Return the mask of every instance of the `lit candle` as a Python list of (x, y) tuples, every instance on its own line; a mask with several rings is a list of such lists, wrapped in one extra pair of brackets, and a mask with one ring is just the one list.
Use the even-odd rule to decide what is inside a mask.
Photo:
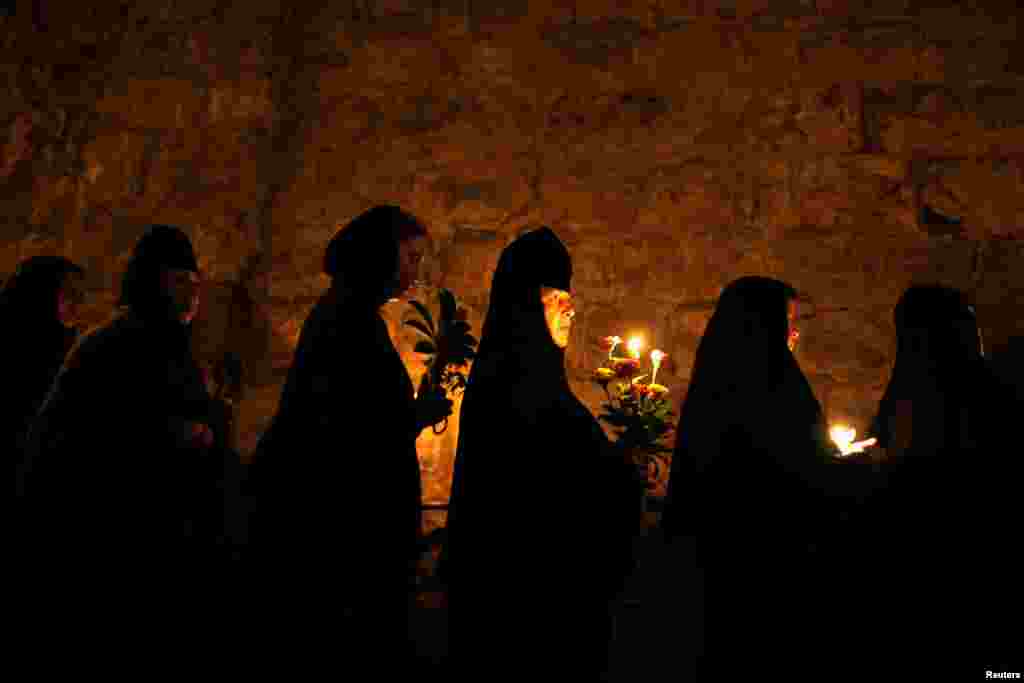
[(651, 351), (651, 358), (653, 369), (651, 380), (652, 384), (656, 383), (656, 376), (662, 360), (667, 356), (660, 350), (656, 349)]
[(850, 454), (852, 444), (856, 435), (856, 430), (843, 424), (837, 424), (832, 427), (829, 433), (831, 438), (838, 447), (843, 456)]
[(632, 357), (638, 359), (640, 355), (640, 349), (642, 345), (642, 340), (638, 337), (631, 337), (627, 345), (627, 346)]
[(604, 338), (609, 347), (609, 359), (612, 359), (614, 350), (618, 345), (622, 343), (622, 339), (617, 336), (612, 336)]

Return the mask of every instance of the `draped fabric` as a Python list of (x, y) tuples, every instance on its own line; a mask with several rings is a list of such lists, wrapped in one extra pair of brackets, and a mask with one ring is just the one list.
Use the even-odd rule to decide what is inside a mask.
[(375, 307), (364, 302), (339, 302), (332, 290), (314, 307), (303, 328), (278, 410), (255, 452), (250, 479), (257, 509), (250, 527), (254, 561), (274, 566), (283, 563), (311, 576), (330, 576), (332, 596), (343, 603), (357, 601), (374, 587), (401, 593), (407, 590), (420, 522), (420, 476), (415, 447), (416, 431), (412, 384)]
[[(176, 318), (172, 301), (159, 290), (159, 269), (180, 266), (178, 258), (161, 258), (161, 243), (188, 241), (178, 229), (162, 227), (150, 230), (138, 243), (129, 270), (143, 282), (129, 306), (101, 328), (79, 340), (69, 354), (48, 397), (27, 434), (24, 500), (25, 534), (15, 613), (23, 625), (21, 636), (31, 637), (40, 620), (63, 619), (55, 630), (86, 648), (95, 647), (98, 639), (115, 639), (128, 650), (144, 647), (166, 647), (183, 614), (196, 615), (225, 584), (217, 562), (225, 556), (219, 541), (223, 531), (223, 477), (231, 457), (219, 435), (213, 448), (202, 448), (189, 439), (190, 422), (216, 423), (216, 413), (190, 349), (188, 327)], [(76, 623), (76, 615), (103, 613), (110, 628), (101, 632)], [(194, 625), (199, 638), (211, 621)]]
[(1015, 630), (1005, 606), (1021, 602), (1016, 579), (1000, 554), (1018, 533), (1022, 517), (1018, 504), (1021, 470), (1012, 428), (1021, 408), (1011, 389), (995, 375), (982, 353), (975, 312), (962, 292), (935, 284), (909, 287), (896, 306), (897, 351), (893, 371), (871, 429), (883, 446), (894, 450), (884, 468), (888, 486), (875, 498), (863, 524), (870, 541), (863, 553), (877, 567), (886, 568), (876, 586), (879, 609), (901, 632), (900, 647), (909, 660), (939, 645), (947, 653), (945, 664), (966, 674), (977, 670), (1007, 670), (1018, 647), (1010, 634)]
[(825, 565), (820, 557), (836, 529), (841, 505), (832, 458), (836, 451), (827, 441), (821, 408), (787, 346), (787, 301), (797, 293), (783, 282), (761, 277), (744, 277), (725, 287), (697, 350), (692, 376), (681, 410), (662, 527), (666, 542), (664, 561), (672, 567), (663, 596), (665, 610), (687, 637), (676, 644), (676, 668), (695, 669), (702, 680), (747, 666), (762, 673), (791, 671), (807, 650), (817, 650), (816, 639), (814, 601), (825, 600), (819, 575)]
[[(328, 244), (324, 271), (332, 276), (332, 286), (314, 306), (303, 326), (277, 411), (255, 451), (246, 488), (254, 509), (250, 523), (247, 573), (252, 577), (253, 609), (279, 623), (293, 624), (285, 633), (268, 634), (273, 645), (256, 657), (283, 652), (280, 646), (307, 648), (329, 636), (322, 654), (343, 652), (347, 668), (370, 664), (380, 676), (406, 663), (411, 650), (407, 628), (421, 524), (421, 482), (415, 442), (419, 433), (411, 381), (378, 310), (395, 292), (399, 240), (415, 219), (393, 207), (375, 207), (351, 222)], [(323, 631), (324, 613), (343, 630)]]
[(548, 227), (523, 234), (503, 251), (492, 284), (490, 303), (462, 406), (446, 546), (441, 569), (449, 587), (452, 659), (464, 674), (482, 676), (483, 667), (499, 666), (505, 673), (545, 672), (556, 677), (597, 676), (603, 665), (608, 639), (608, 603), (620, 589), (630, 565), (630, 542), (638, 525), (642, 488), (622, 456), (614, 452), (597, 422), (569, 389), (563, 351), (553, 342), (544, 319), (540, 295), (541, 286), (570, 290), (571, 264), (567, 250)]
[(995, 376), (981, 352), (980, 338), (973, 310), (960, 292), (945, 287), (920, 285), (908, 289), (896, 307), (897, 352), (892, 375), (882, 399), (872, 429), (883, 447), (893, 446), (892, 422), (898, 401), (913, 404), (914, 422), (929, 428), (914, 430), (906, 458), (919, 454), (934, 457), (948, 453), (955, 457), (966, 450), (988, 450), (998, 445), (1006, 407), (1012, 400), (1008, 387)]
[(38, 256), (22, 262), (0, 292), (0, 314), (5, 324), (5, 333), (0, 340), (0, 356), (4, 363), (4, 390), (0, 399), (0, 448), (11, 458), (10, 465), (20, 468), (22, 457), (21, 441), (30, 422), (42, 404), (65, 357), (77, 337), (77, 329), (64, 326), (58, 316), (58, 293), (67, 275), (84, 272), (79, 266), (62, 257)]

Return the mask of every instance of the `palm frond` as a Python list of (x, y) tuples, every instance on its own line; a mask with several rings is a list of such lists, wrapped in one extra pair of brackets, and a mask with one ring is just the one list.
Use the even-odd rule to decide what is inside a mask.
[(436, 353), (436, 348), (432, 342), (426, 341), (420, 341), (415, 345), (413, 351), (419, 353), (432, 354)]
[(405, 325), (412, 327), (428, 337), (428, 338), (433, 339), (433, 334), (431, 330), (425, 325), (423, 321), (413, 319), (405, 321)]
[(410, 304), (418, 311), (425, 321), (430, 331), (429, 336), (433, 337), (435, 332), (435, 327), (432, 316), (426, 306), (415, 300), (411, 300)]
[(441, 288), (439, 292), (440, 308), (441, 319), (445, 321), (454, 321), (456, 312), (456, 303), (454, 295), (448, 289)]

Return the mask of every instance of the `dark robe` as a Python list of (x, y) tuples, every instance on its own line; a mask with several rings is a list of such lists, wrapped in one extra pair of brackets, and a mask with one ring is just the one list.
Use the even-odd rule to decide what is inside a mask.
[(766, 278), (747, 277), (733, 282), (724, 290), (699, 345), (689, 386), (681, 410), (666, 502), (661, 525), (666, 541), (665, 562), (674, 574), (663, 588), (662, 618), (675, 622), (671, 657), (664, 663), (673, 671), (695, 673), (708, 681), (728, 671), (740, 676), (748, 668), (766, 676), (790, 673), (802, 666), (809, 651), (819, 652), (822, 644), (816, 642), (827, 624), (817, 608), (827, 607), (832, 596), (819, 575), (828, 564), (824, 559), (840, 531), (847, 484), (840, 474), (851, 475), (855, 469), (835, 465), (836, 448), (829, 442), (819, 404), (787, 345), (786, 302), (797, 294), (787, 284)]
[[(359, 667), (369, 658), (378, 672), (399, 668), (409, 655), (408, 619), (421, 524), (421, 480), (416, 448), (418, 433), (412, 383), (378, 310), (388, 299), (397, 262), (397, 242), (380, 221), (356, 219), (328, 245), (325, 270), (335, 278), (331, 289), (317, 302), (304, 324), (276, 414), (253, 455), (248, 490), (254, 501), (247, 554), (256, 583), (254, 606), (279, 624), (286, 620), (295, 627), (272, 637), (276, 644), (293, 643), (304, 646), (326, 637), (324, 655), (343, 649), (345, 667)], [(326, 613), (342, 631), (324, 630), (321, 616)]]
[[(21, 554), (28, 571), (23, 590), (18, 593), (18, 615), (28, 625), (57, 609), (68, 618), (55, 627), (54, 636), (69, 627), (77, 643), (96, 645), (96, 639), (115, 639), (127, 649), (171, 646), (186, 614), (191, 632), (205, 642), (215, 620), (197, 618), (225, 585), (227, 574), (218, 569), (223, 508), (220, 485), (228, 455), (223, 448), (202, 448), (185, 439), (187, 422), (215, 423), (214, 411), (190, 349), (188, 326), (179, 322), (169, 300), (160, 293), (158, 282), (160, 266), (179, 267), (179, 261), (162, 262), (157, 249), (143, 259), (138, 246), (122, 285), (122, 299), (130, 307), (100, 329), (82, 338), (69, 354), (52, 391), (28, 433), (25, 495), (30, 536)], [(105, 630), (76, 623), (76, 615), (105, 613)], [(162, 241), (142, 239), (149, 247)]]
[(0, 292), (0, 316), (7, 330), (0, 340), (0, 356), (4, 363), (4, 388), (0, 401), (0, 449), (11, 458), (10, 464), (21, 470), (23, 452), (21, 446), (28, 426), (40, 408), (66, 356), (78, 334), (77, 329), (63, 325), (58, 318), (58, 293), (67, 274), (83, 272), (78, 266), (61, 257), (36, 257), (23, 263)]
[[(1006, 670), (1019, 646), (1010, 612), (1019, 612), (1019, 578), (1001, 552), (1016, 542), (1022, 520), (1019, 499), (1021, 476), (1019, 449), (1013, 442), (1021, 409), (1010, 388), (996, 376), (981, 353), (973, 311), (958, 291), (936, 286), (915, 286), (907, 290), (896, 309), (897, 351), (893, 372), (871, 429), (883, 448), (904, 442), (908, 447), (884, 464), (888, 487), (874, 498), (864, 520), (864, 556), (881, 568), (875, 588), (875, 613), (897, 627), (900, 635), (895, 646), (913, 669), (915, 662), (938, 646), (944, 652), (944, 671), (968, 674), (973, 671)], [(1016, 610), (1011, 607), (1015, 593), (1018, 601)]]
[(330, 577), (331, 589), (340, 606), (359, 603), (368, 591), (386, 590), (404, 593), (409, 587), (411, 564), (415, 560), (420, 519), (420, 476), (415, 444), (417, 436), (412, 383), (376, 307), (362, 302), (339, 302), (332, 290), (313, 309), (303, 327), (278, 410), (255, 453), (251, 476), (257, 509), (250, 528), (254, 557), (267, 564), (282, 561), (314, 576)]
[(573, 394), (566, 378), (563, 350), (554, 345), (544, 320), (539, 287), (548, 286), (568, 290), (571, 267), (567, 251), (550, 230), (542, 229), (519, 238), (503, 252), (493, 282), (490, 305), (462, 405), (448, 531), (442, 570), (449, 589), (452, 664), (461, 672), (485, 680), (493, 668), (512, 676), (539, 672), (556, 680), (595, 680), (605, 666), (611, 601), (622, 587), (631, 564), (630, 543), (639, 526), (642, 486), (621, 454), (614, 452), (597, 421)]

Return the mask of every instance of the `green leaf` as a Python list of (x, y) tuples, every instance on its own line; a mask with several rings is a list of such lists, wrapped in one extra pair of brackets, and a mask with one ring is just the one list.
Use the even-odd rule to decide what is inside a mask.
[(440, 309), (441, 319), (449, 322), (454, 320), (456, 312), (456, 302), (453, 294), (448, 289), (442, 288), (439, 291)]
[(418, 320), (410, 320), (405, 322), (406, 325), (412, 327), (417, 330), (431, 339), (433, 339), (433, 335), (431, 332), (423, 322)]
[(420, 341), (414, 346), (414, 351), (418, 353), (432, 354), (436, 353), (436, 349), (434, 345), (430, 342), (426, 341)]
[(433, 337), (435, 330), (433, 319), (428, 309), (421, 303), (415, 300), (411, 300), (410, 303), (420, 314), (426, 322), (427, 326), (430, 329), (429, 336)]

